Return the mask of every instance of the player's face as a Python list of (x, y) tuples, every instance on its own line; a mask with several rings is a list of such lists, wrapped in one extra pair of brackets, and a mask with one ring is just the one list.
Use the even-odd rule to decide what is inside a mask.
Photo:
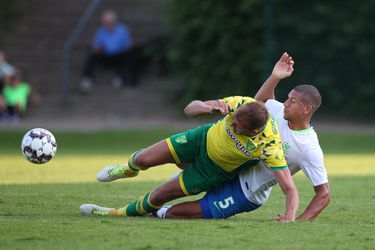
[(288, 120), (289, 121), (291, 120), (300, 118), (300, 117), (305, 115), (305, 113), (307, 106), (301, 101), (302, 99), (302, 94), (294, 90), (292, 90), (289, 94), (287, 99), (284, 103), (284, 119)]
[(245, 135), (249, 137), (255, 136), (258, 132), (258, 130), (250, 130), (247, 125), (246, 121), (245, 121), (239, 117), (235, 114), (232, 122), (231, 125), (232, 128), (234, 133), (238, 135)]
[(104, 15), (102, 18), (102, 21), (103, 25), (110, 29), (113, 28), (114, 24), (115, 24), (115, 20), (112, 16), (108, 15)]

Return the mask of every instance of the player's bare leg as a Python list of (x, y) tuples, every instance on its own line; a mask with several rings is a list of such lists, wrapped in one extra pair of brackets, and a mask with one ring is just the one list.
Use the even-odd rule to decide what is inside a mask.
[(109, 182), (121, 178), (128, 178), (132, 177), (137, 176), (140, 170), (145, 170), (152, 167), (168, 163), (175, 163), (175, 160), (167, 144), (166, 140), (163, 140), (143, 150), (133, 153), (128, 160), (128, 163), (124, 163), (116, 165), (112, 165), (105, 168), (98, 172), (97, 179), (102, 182)]
[(181, 187), (179, 178), (174, 178), (161, 185), (151, 192), (149, 192), (122, 208), (116, 209), (112, 208), (102, 207), (92, 204), (85, 204), (81, 205), (80, 210), (83, 215), (90, 215), (113, 216), (141, 216), (156, 212), (158, 210), (162, 207), (164, 203), (182, 197), (186, 196)]
[(157, 217), (165, 219), (196, 219), (203, 218), (200, 204), (200, 200), (195, 200), (197, 201), (190, 201), (181, 203), (171, 206), (164, 206), (156, 212)]

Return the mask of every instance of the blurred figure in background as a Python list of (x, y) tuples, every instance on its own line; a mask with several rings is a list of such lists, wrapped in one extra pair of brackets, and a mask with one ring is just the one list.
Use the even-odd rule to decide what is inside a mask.
[(95, 68), (99, 65), (114, 70), (115, 76), (112, 81), (113, 87), (117, 89), (123, 86), (125, 78), (124, 67), (126, 64), (127, 56), (126, 52), (132, 47), (132, 37), (127, 27), (122, 23), (118, 21), (117, 14), (111, 10), (107, 10), (103, 12), (101, 19), (102, 25), (97, 31), (92, 44), (92, 50), (86, 61), (83, 76), (80, 87), (82, 92), (86, 93), (91, 90), (94, 73)]
[(12, 65), (7, 62), (5, 53), (1, 51), (0, 52), (0, 92), (1, 92), (4, 86), (4, 84), (5, 78), (13, 74), (15, 70), (15, 69)]
[(5, 79), (14, 73), (14, 69), (15, 70), (13, 66), (7, 62), (5, 53), (1, 51), (0, 52), (0, 119), (1, 119), (6, 115), (7, 111), (7, 106), (4, 99), (3, 94), (3, 88), (5, 83)]
[(5, 78), (5, 85), (3, 89), (4, 104), (6, 109), (6, 113), (2, 117), (3, 120), (14, 121), (18, 121), (22, 115), (26, 112), (27, 106), (29, 101), (33, 103), (38, 103), (40, 100), (40, 96), (36, 92), (32, 91), (30, 84), (26, 82), (22, 81), (22, 75), (20, 70), (15, 69), (13, 74)]

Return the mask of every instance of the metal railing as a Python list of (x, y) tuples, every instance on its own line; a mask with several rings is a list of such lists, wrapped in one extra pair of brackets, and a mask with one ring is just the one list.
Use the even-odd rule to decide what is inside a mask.
[(69, 102), (69, 93), (70, 81), (69, 83), (70, 75), (70, 64), (69, 59), (71, 50), (74, 44), (77, 40), (95, 11), (101, 2), (101, 0), (92, 0), (82, 15), (78, 23), (72, 31), (68, 37), (64, 45), (62, 53), (62, 96), (61, 102), (63, 110), (68, 108)]

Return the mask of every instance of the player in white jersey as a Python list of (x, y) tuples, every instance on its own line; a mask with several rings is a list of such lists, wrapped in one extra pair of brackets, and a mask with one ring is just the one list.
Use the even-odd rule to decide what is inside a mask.
[[(330, 195), (327, 174), (324, 164), (323, 155), (316, 133), (311, 125), (311, 116), (320, 107), (321, 99), (318, 89), (311, 85), (299, 85), (292, 90), (284, 104), (274, 100), (274, 90), (281, 79), (288, 77), (292, 74), (294, 61), (285, 52), (276, 64), (271, 75), (258, 92), (254, 99), (266, 102), (266, 106), (270, 114), (277, 120), (287, 162), (292, 175), (302, 170), (314, 187), (315, 195), (303, 213), (297, 217), (297, 220), (311, 220), (317, 217), (330, 202)], [(213, 218), (226, 218), (238, 213), (251, 211), (258, 208), (268, 200), (273, 186), (277, 183), (272, 172), (262, 161), (256, 166), (239, 174), (238, 178), (207, 194), (200, 200), (182, 203), (169, 207), (163, 207), (157, 212), (157, 216), (163, 218), (202, 218), (206, 219)], [(277, 214), (277, 221), (283, 221), (284, 214)]]
[[(288, 121), (284, 119), (284, 108), (282, 103), (274, 100), (268, 100), (265, 105), (269, 111), (275, 118), (277, 120), (280, 133), (282, 139), (285, 156), (290, 170), (293, 175), (301, 169), (309, 180), (310, 180), (314, 187), (317, 186), (328, 183), (327, 174), (324, 164), (322, 151), (320, 147), (317, 135), (312, 126), (303, 130), (293, 130), (289, 128)], [(239, 175), (242, 189), (246, 197), (251, 201), (257, 204), (264, 204), (267, 200), (271, 192), (272, 186), (276, 184), (276, 180), (272, 177), (273, 173), (267, 170), (262, 162), (259, 162), (257, 168), (251, 169), (249, 171), (243, 172)]]

